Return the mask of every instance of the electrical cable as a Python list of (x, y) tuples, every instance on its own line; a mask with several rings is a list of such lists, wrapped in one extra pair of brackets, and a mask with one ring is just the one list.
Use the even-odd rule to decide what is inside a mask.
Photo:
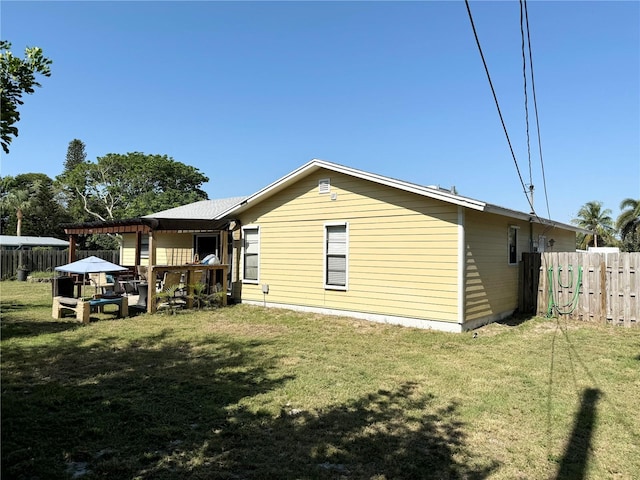
[(532, 169), (531, 156), (530, 133), (529, 119), (528, 98), (527, 77), (525, 45), (524, 18), (523, 0), (520, 0), (520, 20), (521, 44), (523, 71), (524, 97), (525, 122), (526, 126), (526, 134), (527, 152), (529, 172), (529, 186), (531, 193), (533, 190)]
[(524, 193), (531, 208), (531, 211), (538, 219), (542, 223), (535, 211), (529, 196), (519, 168), (513, 148), (498, 101), (497, 97), (490, 75), (488, 68), (479, 40), (473, 19), (469, 3), (469, 0), (465, 0), (465, 3), (469, 18), (476, 42), (487, 77), (502, 126), (505, 136), (507, 140), (513, 161)]
[(536, 125), (538, 144), (543, 183), (543, 187), (547, 210), (547, 218), (551, 219), (549, 201), (547, 191), (546, 180), (541, 143), (541, 138), (539, 122), (534, 75), (534, 70), (533, 66), (532, 53), (528, 16), (527, 2), (524, 0), (524, 8), (528, 42), (530, 68), (533, 99), (534, 108), (536, 121)]

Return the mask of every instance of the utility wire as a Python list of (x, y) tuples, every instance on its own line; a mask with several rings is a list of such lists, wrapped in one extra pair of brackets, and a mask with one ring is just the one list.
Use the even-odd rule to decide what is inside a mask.
[(476, 42), (488, 80), (493, 96), (494, 100), (500, 119), (509, 147), (523, 191), (531, 208), (531, 211), (538, 219), (542, 223), (541, 221), (535, 212), (520, 171), (517, 161), (508, 133), (493, 84), (489, 73), (488, 68), (479, 40), (473, 19), (469, 4), (469, 0), (465, 0), (465, 3), (469, 18)]
[(551, 219), (549, 201), (547, 191), (545, 172), (543, 160), (543, 156), (541, 144), (541, 138), (539, 122), (539, 118), (536, 97), (534, 74), (530, 36), (527, 5), (526, 0), (524, 0), (524, 8), (528, 42), (529, 59), (534, 108), (536, 121), (536, 125), (538, 144), (542, 174), (544, 192), (547, 210), (547, 218)]
[[(523, 72), (524, 94), (525, 121), (526, 127), (527, 152), (529, 172), (529, 184), (530, 192), (533, 193), (532, 165), (531, 158), (530, 133), (529, 118), (528, 99), (527, 76), (527, 63), (525, 51), (524, 13), (523, 4), (523, 0), (520, 0), (520, 20), (521, 42)], [(532, 199), (530, 203), (534, 203)], [(528, 34), (528, 27), (527, 32)]]

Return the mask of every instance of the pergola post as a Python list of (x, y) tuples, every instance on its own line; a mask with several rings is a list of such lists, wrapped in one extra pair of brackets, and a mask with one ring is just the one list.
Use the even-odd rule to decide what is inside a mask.
[(141, 256), (141, 246), (142, 232), (138, 230), (137, 232), (136, 230), (136, 237), (135, 258), (135, 265), (137, 268), (140, 264)]
[(147, 312), (152, 313), (156, 312), (156, 274), (154, 268), (156, 264), (156, 244), (153, 230), (148, 232), (149, 238), (149, 254), (148, 277), (147, 281), (149, 286), (148, 289)]
[(69, 242), (68, 259), (68, 263), (73, 263), (76, 259), (76, 243), (77, 235), (73, 234), (69, 234)]

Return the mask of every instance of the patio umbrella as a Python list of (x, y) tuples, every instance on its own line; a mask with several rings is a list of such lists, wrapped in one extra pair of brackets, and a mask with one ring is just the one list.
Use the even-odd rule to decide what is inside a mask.
[(94, 256), (91, 256), (62, 266), (55, 267), (56, 272), (57, 271), (87, 275), (87, 273), (94, 273), (124, 271), (129, 269)]

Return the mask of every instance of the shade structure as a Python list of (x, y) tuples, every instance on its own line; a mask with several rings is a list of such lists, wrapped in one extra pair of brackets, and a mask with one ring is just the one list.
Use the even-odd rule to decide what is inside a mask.
[(128, 270), (128, 268), (115, 264), (95, 256), (91, 256), (62, 266), (55, 267), (56, 271), (71, 273), (84, 274), (90, 273), (113, 272)]

